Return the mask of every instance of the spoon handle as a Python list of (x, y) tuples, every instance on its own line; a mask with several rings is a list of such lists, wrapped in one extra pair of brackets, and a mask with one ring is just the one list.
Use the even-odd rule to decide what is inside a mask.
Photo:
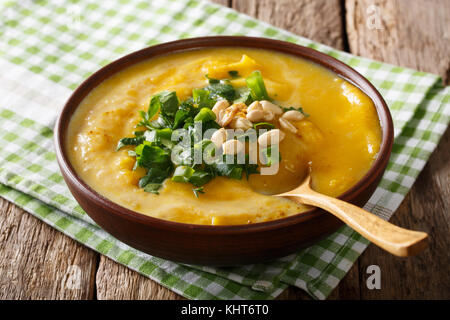
[(426, 248), (428, 243), (427, 239), (428, 235), (424, 232), (414, 231), (398, 227), (384, 220), (373, 214), (347, 202), (318, 193), (310, 189), (306, 190), (302, 190), (302, 194), (283, 194), (283, 197), (289, 197), (290, 199), (302, 204), (307, 204), (321, 208), (331, 213), (344, 222), (360, 234), (383, 249), (397, 256), (405, 257), (414, 255), (420, 252)]

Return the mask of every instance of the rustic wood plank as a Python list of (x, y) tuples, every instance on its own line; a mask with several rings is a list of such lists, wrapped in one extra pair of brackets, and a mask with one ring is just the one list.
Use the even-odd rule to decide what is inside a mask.
[[(447, 300), (450, 296), (450, 276), (447, 271), (450, 260), (448, 253), (449, 239), (450, 161), (450, 133), (448, 129), (438, 148), (433, 154), (414, 186), (391, 221), (403, 227), (430, 232), (430, 244), (429, 249), (416, 257), (405, 259), (396, 258), (371, 245), (359, 260), (359, 273), (362, 278), (360, 292), (362, 299), (433, 299), (438, 298)], [(346, 16), (349, 45), (352, 53), (408, 67), (439, 74), (448, 81), (450, 58), (449, 28), (450, 24), (450, 1), (440, 0), (423, 2), (419, 0), (407, 1), (392, 1), (346, 0)], [(379, 265), (381, 270), (381, 290), (369, 290), (366, 286), (366, 267), (373, 264)]]
[(343, 12), (340, 0), (241, 0), (232, 0), (232, 7), (238, 11), (249, 15), (294, 33), (333, 47), (339, 49), (344, 49), (344, 33)]
[(0, 223), (1, 227), (0, 240), (0, 299), (92, 299), (95, 293), (94, 288), (95, 273), (97, 262), (97, 254), (81, 245), (4, 199), (0, 198)]
[(359, 261), (356, 261), (355, 263), (346, 275), (339, 284), (328, 297), (329, 300), (358, 300), (361, 298), (360, 293), (360, 278)]
[(183, 299), (182, 297), (170, 290), (160, 285), (156, 282), (133, 271), (128, 268), (113, 261), (102, 255), (100, 261), (96, 279), (97, 289), (97, 298), (101, 300), (105, 299), (112, 300), (118, 299), (123, 300), (174, 300)]
[(231, 6), (231, 1), (233, 0), (210, 0), (210, 1), (224, 6), (229, 7)]
[(360, 274), (365, 276), (367, 266), (373, 264), (379, 265), (381, 272), (381, 290), (370, 290), (362, 283), (360, 296), (364, 299), (450, 299), (450, 275), (448, 271), (450, 260), (448, 249), (450, 245), (450, 214), (449, 200), (450, 196), (450, 130), (447, 131), (438, 148), (433, 154), (430, 160), (420, 175), (413, 188), (392, 219), (392, 223), (412, 229), (423, 230), (430, 234), (430, 241), (429, 248), (418, 256), (406, 259), (396, 258), (371, 245), (360, 259)]
[(412, 68), (441, 75), (447, 80), (450, 67), (450, 0), (432, 0), (428, 1), (416, 0), (398, 0), (394, 1), (386, 0), (347, 0), (345, 4), (346, 8), (346, 27), (350, 51), (355, 54), (394, 64)]

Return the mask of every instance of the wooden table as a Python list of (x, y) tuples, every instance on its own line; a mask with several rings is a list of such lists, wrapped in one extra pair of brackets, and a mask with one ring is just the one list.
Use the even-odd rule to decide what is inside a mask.
[[(446, 0), (377, 0), (214, 0), (216, 2), (311, 39), (362, 56), (438, 74), (448, 81), (450, 77), (450, 1)], [(0, 299), (181, 299), (178, 295), (150, 280), (77, 243), (0, 197)], [(448, 130), (409, 194), (393, 217), (392, 222), (404, 227), (427, 231), (432, 236), (429, 249), (417, 257), (402, 259), (390, 255), (371, 245), (363, 254), (331, 295), (329, 299), (421, 299), (450, 298), (449, 248), (450, 148), (450, 134)], [(366, 286), (366, 267), (373, 264), (381, 267), (381, 290), (369, 290)], [(299, 289), (290, 287), (280, 298), (285, 299), (309, 299), (307, 295)], [(75, 284), (70, 282), (72, 273), (81, 274), (81, 281)]]

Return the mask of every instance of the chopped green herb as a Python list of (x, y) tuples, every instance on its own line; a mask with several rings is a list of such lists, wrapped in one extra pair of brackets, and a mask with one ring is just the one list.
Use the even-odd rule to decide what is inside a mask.
[(139, 136), (139, 137), (124, 138), (120, 139), (118, 144), (116, 150), (120, 150), (121, 148), (125, 146), (132, 145), (136, 146), (140, 144), (145, 140), (143, 136)]
[(173, 147), (171, 157), (173, 163), (176, 165), (186, 165), (191, 166), (193, 161), (193, 154), (191, 146), (184, 146), (180, 144), (177, 145)]
[(218, 79), (210, 78), (208, 74), (205, 75), (205, 77), (209, 80), (207, 81), (211, 84), (219, 83), (221, 81)]
[(162, 186), (162, 184), (158, 183), (149, 183), (144, 187), (144, 191), (147, 192), (157, 194), (159, 194), (159, 190)]
[(263, 79), (261, 75), (260, 71), (253, 71), (251, 75), (246, 78), (246, 82), (248, 87), (251, 91), (251, 95), (254, 100), (271, 100), (268, 95)]
[(176, 93), (177, 92), (171, 91), (163, 91), (158, 94), (155, 96), (159, 98), (160, 104), (160, 109), (162, 114), (170, 117), (174, 117), (178, 109), (179, 103)]
[(218, 83), (212, 83), (207, 87), (204, 89), (208, 90), (213, 98), (218, 99), (223, 98), (231, 102), (235, 99), (236, 93), (236, 92), (233, 86), (226, 80), (222, 80)]
[(147, 113), (147, 119), (152, 119), (159, 111), (161, 107), (161, 102), (159, 96), (157, 95), (158, 96), (153, 96), (150, 101), (149, 107)]
[(236, 96), (237, 94), (238, 98), (234, 100), (234, 103), (238, 103), (241, 102), (247, 104), (245, 105), (250, 105), (253, 101), (252, 95), (251, 94), (251, 90), (247, 87), (241, 87), (236, 90)]
[(192, 168), (188, 166), (180, 166), (176, 168), (172, 178), (172, 181), (178, 182), (182, 182), (187, 183), (191, 177), (195, 170)]
[(209, 90), (203, 89), (194, 89), (193, 92), (193, 99), (195, 104), (200, 108), (207, 108), (211, 109), (214, 105), (216, 101), (216, 100), (210, 97), (211, 94)]
[(232, 179), (236, 179), (240, 180), (242, 177), (243, 169), (241, 166), (234, 164), (229, 164), (224, 162), (220, 162), (220, 163), (215, 164), (215, 171), (216, 169), (218, 175), (221, 176), (225, 176)]
[(172, 121), (170, 117), (162, 113), (160, 113), (158, 118), (156, 120), (152, 121), (145, 125), (148, 129), (154, 129), (171, 128), (173, 125)]
[(238, 78), (240, 77), (238, 71), (234, 70), (230, 70), (229, 72), (228, 70), (229, 75), (233, 78)]
[(194, 188), (192, 189), (194, 194), (197, 198), (199, 197), (199, 193), (204, 194), (205, 192), (204, 193), (204, 188), (202, 187), (197, 187), (199, 188)]
[[(225, 176), (232, 179), (238, 179), (238, 180), (242, 178), (242, 174), (244, 171), (246, 164), (238, 164), (237, 161), (237, 156), (235, 156), (234, 160), (231, 164), (226, 161), (228, 156), (224, 155), (223, 158), (218, 161), (212, 165), (213, 169), (218, 176)], [(248, 156), (246, 159), (248, 160)]]
[(204, 151), (206, 148), (212, 144), (212, 141), (208, 139), (204, 139), (194, 144), (194, 150)]
[(275, 127), (272, 123), (266, 122), (261, 122), (253, 124), (253, 127), (258, 133), (259, 129), (263, 129), (270, 130), (275, 128)]
[(193, 103), (194, 103), (193, 99), (190, 99), (185, 101), (181, 103), (178, 110), (175, 115), (173, 127), (173, 129), (176, 129), (182, 127), (187, 123), (193, 122), (193, 119), (198, 112), (199, 112), (199, 108), (195, 107)]
[(195, 115), (194, 121), (205, 122), (206, 122), (217, 119), (215, 114), (211, 109), (207, 108), (202, 108), (196, 116)]
[(158, 191), (162, 186), (163, 181), (172, 175), (172, 168), (171, 166), (164, 169), (159, 167), (154, 167), (150, 168), (145, 176), (140, 179), (138, 184), (140, 188), (144, 188), (144, 191), (152, 193), (158, 194)]
[[(170, 164), (170, 156), (169, 152), (160, 147), (151, 145), (143, 145), (142, 150), (135, 150), (137, 157), (137, 162), (139, 167), (146, 168), (151, 168), (155, 164), (166, 164), (168, 167)], [(138, 146), (136, 149), (140, 147)]]
[(169, 177), (171, 173), (171, 170), (158, 168), (159, 167), (154, 167), (149, 169), (146, 175), (140, 179), (138, 185), (142, 188), (146, 186), (147, 184), (152, 183), (162, 183), (165, 179)]
[(195, 186), (200, 187), (204, 185), (210, 181), (213, 177), (211, 174), (205, 171), (195, 171), (189, 179), (189, 182), (193, 184)]
[(170, 148), (173, 144), (171, 140), (173, 130), (169, 128), (164, 128), (162, 129), (157, 129), (149, 131), (146, 131), (144, 134), (145, 140), (151, 142), (159, 143), (165, 146)]
[(258, 165), (256, 164), (246, 164), (244, 167), (244, 172), (246, 175), (247, 180), (248, 180), (250, 175), (253, 174), (259, 174)]

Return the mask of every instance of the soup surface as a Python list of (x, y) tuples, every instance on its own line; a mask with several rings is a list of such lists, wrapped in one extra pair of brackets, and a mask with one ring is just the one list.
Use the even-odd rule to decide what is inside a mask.
[[(338, 196), (350, 188), (367, 173), (379, 150), (381, 138), (381, 130), (375, 108), (371, 100), (356, 87), (324, 68), (308, 61), (292, 56), (270, 51), (244, 48), (220, 48), (177, 53), (149, 60), (130, 67), (104, 81), (85, 98), (73, 116), (68, 129), (67, 142), (67, 153), (71, 163), (81, 178), (95, 190), (107, 198), (123, 206), (143, 214), (163, 219), (187, 223), (221, 225), (254, 223), (278, 219), (310, 209), (287, 200), (267, 195), (289, 190), (300, 184), (309, 165), (311, 167), (312, 185), (315, 190), (333, 196)], [(204, 193), (197, 197), (192, 193), (192, 186), (167, 179), (158, 194), (147, 193), (137, 183), (145, 174), (141, 167), (133, 170), (135, 161), (126, 148), (116, 151), (118, 141), (136, 130), (135, 126), (139, 121), (139, 110), (147, 110), (151, 96), (163, 90), (175, 91), (180, 100), (190, 97), (193, 89), (206, 86), (205, 75), (218, 79), (229, 78), (229, 71), (237, 71), (241, 77), (229, 80), (235, 88), (245, 86), (245, 77), (257, 69), (261, 72), (269, 95), (277, 104), (287, 107), (302, 108), (308, 115), (305, 119), (294, 124), (298, 131), (296, 135), (288, 132), (280, 143), (281, 160), (276, 175), (251, 175), (249, 180), (243, 178), (239, 180), (222, 177), (216, 177), (204, 186)]]

